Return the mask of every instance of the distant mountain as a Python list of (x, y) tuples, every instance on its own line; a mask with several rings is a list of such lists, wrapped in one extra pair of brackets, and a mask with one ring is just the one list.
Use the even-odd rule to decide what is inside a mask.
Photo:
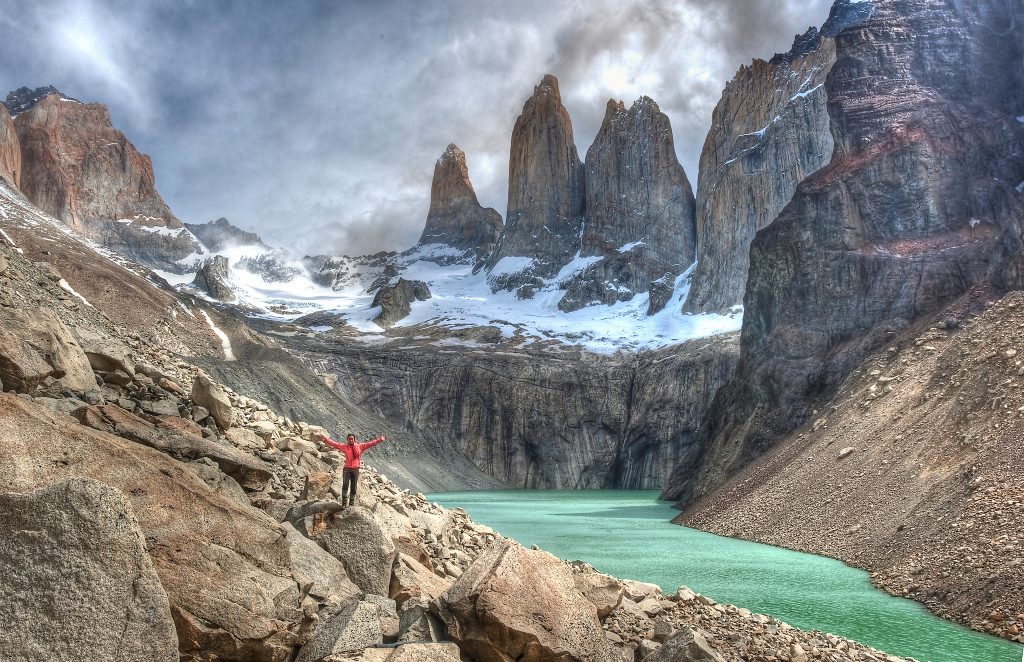
[(215, 252), (220, 251), (231, 245), (240, 246), (253, 245), (268, 248), (257, 233), (245, 231), (233, 225), (225, 218), (221, 217), (216, 220), (198, 224), (184, 223), (185, 227), (209, 249)]
[(6, 106), (12, 110), (21, 156), (19, 187), (30, 201), (83, 235), (134, 260), (152, 267), (174, 272), (187, 268), (183, 261), (200, 251), (200, 245), (175, 216), (157, 191), (151, 159), (137, 150), (120, 131), (113, 127), (107, 108), (101, 104), (85, 103), (66, 97), (52, 87), (30, 90), (23, 88), (9, 94)]

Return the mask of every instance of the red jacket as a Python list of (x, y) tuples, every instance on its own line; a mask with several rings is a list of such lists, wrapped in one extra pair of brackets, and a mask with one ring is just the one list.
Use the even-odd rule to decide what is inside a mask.
[(324, 435), (320, 435), (324, 442), (342, 452), (346, 458), (344, 468), (360, 468), (361, 464), (361, 456), (364, 451), (372, 447), (385, 440), (385, 435), (366, 442), (350, 444), (346, 443), (340, 443)]

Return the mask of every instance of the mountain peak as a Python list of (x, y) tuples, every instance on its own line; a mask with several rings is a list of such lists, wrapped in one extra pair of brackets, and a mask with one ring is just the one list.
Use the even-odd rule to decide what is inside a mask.
[(33, 89), (23, 86), (9, 93), (3, 103), (6, 107), (11, 115), (15, 116), (22, 112), (29, 110), (45, 98), (52, 95), (56, 95), (64, 100), (76, 103), (82, 103), (81, 101), (65, 95), (52, 85)]
[(557, 101), (561, 101), (559, 85), (558, 79), (553, 74), (545, 74), (540, 83), (534, 88), (534, 97), (543, 94), (551, 94)]

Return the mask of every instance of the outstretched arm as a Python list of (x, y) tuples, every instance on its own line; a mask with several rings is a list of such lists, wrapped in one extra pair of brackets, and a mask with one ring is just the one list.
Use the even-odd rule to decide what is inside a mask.
[(332, 447), (342, 451), (343, 445), (323, 434), (320, 434), (320, 437), (323, 442)]
[(363, 450), (370, 448), (386, 440), (386, 435), (382, 435), (367, 442), (361, 443), (360, 445)]

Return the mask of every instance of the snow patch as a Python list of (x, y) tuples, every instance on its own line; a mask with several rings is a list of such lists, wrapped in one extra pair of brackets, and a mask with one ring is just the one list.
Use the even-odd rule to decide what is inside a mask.
[(616, 249), (620, 253), (624, 253), (628, 252), (637, 247), (645, 244), (646, 242), (640, 240), (638, 241), (630, 242)]
[(1022, 181), (1015, 187), (1018, 193), (1024, 193), (1024, 181)]
[(7, 243), (16, 251), (20, 254), (24, 254), (24, 252), (11, 238), (3, 229), (0, 229), (0, 234)]
[(490, 277), (498, 277), (516, 274), (531, 268), (536, 264), (534, 258), (515, 256), (506, 256), (497, 262), (490, 272)]
[(1016, 117), (1016, 120), (1021, 123), (1024, 123), (1024, 115)]
[(201, 313), (210, 327), (221, 342), (223, 351), (225, 355), (225, 361), (235, 361), (236, 359), (233, 353), (230, 340), (226, 333), (216, 325), (205, 310), (200, 309)]
[(804, 98), (810, 95), (823, 86), (823, 84), (820, 84), (806, 91), (796, 93), (791, 97), (790, 102), (798, 98)]
[(73, 296), (79, 299), (86, 305), (90, 307), (95, 307), (79, 293), (72, 288), (71, 286), (65, 279), (61, 278), (58, 282), (59, 286)]

